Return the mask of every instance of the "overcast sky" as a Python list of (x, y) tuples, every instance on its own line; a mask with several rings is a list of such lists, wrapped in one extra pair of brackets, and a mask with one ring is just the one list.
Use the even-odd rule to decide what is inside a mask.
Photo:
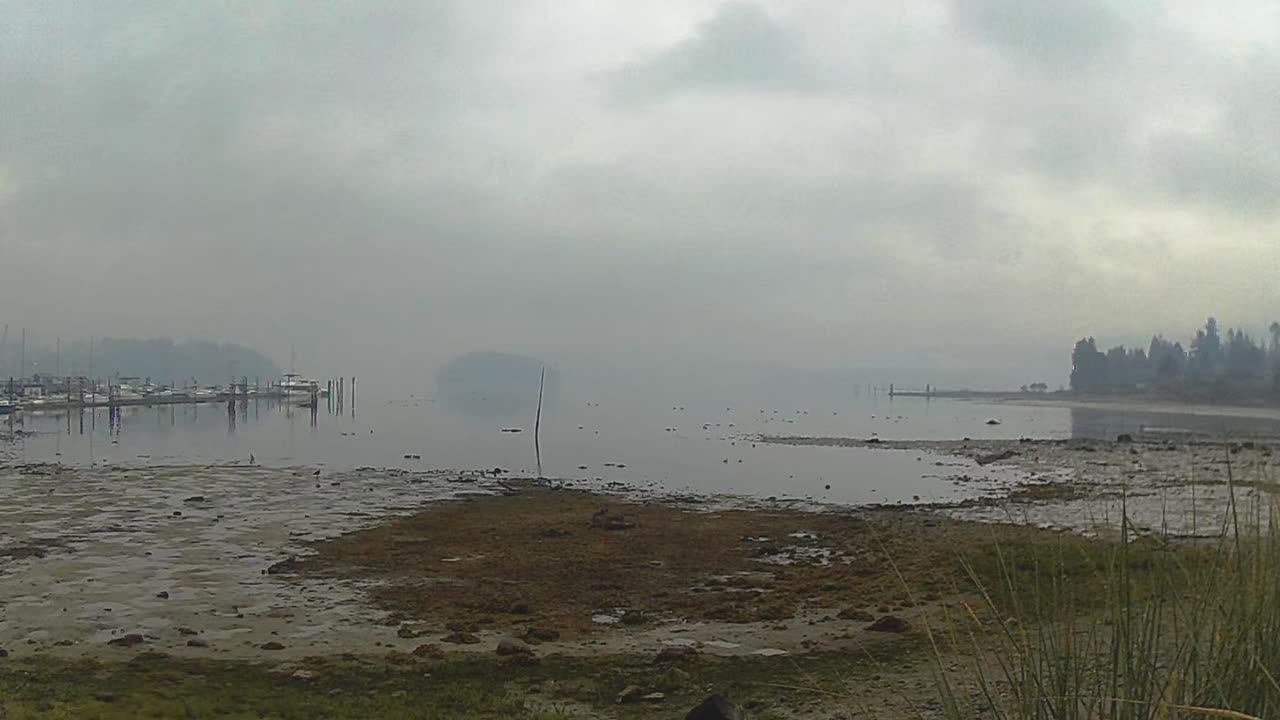
[(311, 373), (425, 374), (467, 349), (531, 353), (581, 375), (753, 376), (762, 373), (897, 367), (908, 381), (961, 376), (986, 385), (1065, 381), (1072, 341), (1082, 335), (1140, 341), (1156, 330), (1183, 338), (1209, 313), (1259, 332), (1280, 313), (1280, 5), (1265, 1), (947, 0), (646, 1), (523, 0), (398, 3), (75, 2), (0, 3), (0, 321), (27, 326), (34, 337), (162, 336), (242, 341), (287, 364), (292, 343)]

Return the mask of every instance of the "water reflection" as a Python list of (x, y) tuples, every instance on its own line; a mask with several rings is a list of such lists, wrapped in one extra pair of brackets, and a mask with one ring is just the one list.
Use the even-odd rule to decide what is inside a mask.
[(1070, 413), (1070, 437), (1077, 439), (1114, 439), (1121, 434), (1157, 436), (1193, 436), (1206, 437), (1229, 436), (1280, 436), (1280, 418), (1248, 417), (1104, 408), (1071, 408)]
[[(1280, 434), (1280, 420), (1198, 416), (1091, 408), (1034, 407), (866, 395), (776, 407), (742, 398), (694, 403), (693, 397), (653, 398), (623, 403), (597, 393), (564, 398), (543, 415), (541, 433), (544, 473), (553, 477), (659, 486), (669, 489), (810, 497), (819, 500), (859, 502), (946, 496), (947, 477), (963, 472), (927, 455), (886, 451), (772, 446), (751, 442), (756, 435), (829, 436), (894, 439), (1113, 438), (1117, 435), (1188, 430), (1208, 434)], [(411, 397), (365, 394), (360, 414), (355, 413), (354, 393), (348, 387), (315, 404), (240, 397), (222, 406), (177, 405), (96, 409), (54, 414), (27, 413), (14, 427), (22, 430), (5, 453), (29, 461), (57, 461), (72, 464), (152, 464), (248, 463), (250, 458), (269, 466), (323, 466), (328, 470), (375, 467), (476, 469), (500, 467), (518, 473), (535, 474), (537, 461), (533, 440), (534, 404), (470, 403), (435, 402)]]

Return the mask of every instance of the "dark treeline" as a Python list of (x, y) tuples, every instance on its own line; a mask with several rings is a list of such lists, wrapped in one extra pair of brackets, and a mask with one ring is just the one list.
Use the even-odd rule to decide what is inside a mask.
[(1116, 393), (1150, 391), (1203, 400), (1250, 400), (1273, 399), (1280, 394), (1280, 322), (1271, 323), (1269, 339), (1256, 340), (1243, 330), (1228, 329), (1223, 336), (1216, 320), (1211, 316), (1186, 347), (1156, 335), (1146, 349), (1118, 346), (1102, 352), (1092, 337), (1077, 341), (1072, 354), (1071, 386), (1074, 391), (1096, 393)]

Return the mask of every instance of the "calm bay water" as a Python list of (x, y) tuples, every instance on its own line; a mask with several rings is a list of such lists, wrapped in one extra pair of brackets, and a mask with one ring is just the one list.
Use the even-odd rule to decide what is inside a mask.
[[(548, 405), (541, 428), (543, 475), (671, 490), (791, 497), (849, 503), (939, 501), (995, 489), (1010, 477), (960, 460), (913, 451), (756, 445), (749, 438), (758, 434), (867, 437), (907, 439), (1114, 437), (1117, 433), (1156, 429), (1194, 429), (1201, 432), (1280, 432), (1280, 421), (1037, 407), (869, 395), (790, 407), (755, 404), (688, 404), (654, 398), (617, 404), (569, 394)], [(500, 467), (524, 476), (536, 474), (532, 412), (448, 405), (431, 397), (389, 397), (364, 388), (356, 406), (341, 409), (324, 404), (316, 411), (269, 401), (252, 401), (230, 408), (225, 404), (104, 409), (67, 414), (26, 414), (15, 428), (26, 432), (4, 451), (22, 461), (57, 461), (81, 466), (216, 463), (255, 462), (269, 466), (307, 466), (332, 471), (368, 466), (414, 469), (472, 469)]]

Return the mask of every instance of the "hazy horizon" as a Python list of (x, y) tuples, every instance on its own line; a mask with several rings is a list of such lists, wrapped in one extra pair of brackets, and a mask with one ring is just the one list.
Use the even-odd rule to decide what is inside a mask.
[(1001, 0), (918, 0), (906, 3), (671, 0), (636, 5), (455, 2), (420, 3), (218, 4), (58, 2), (0, 5), (0, 258), (0, 321), (36, 345), (106, 336), (242, 343), (288, 368), (291, 347), (307, 373), (358, 375), (391, 384), (429, 377), (466, 351), (489, 350), (532, 356), (557, 367), (569, 383), (688, 389), (859, 382), (1007, 388), (1038, 381), (1066, 384), (1075, 339), (1144, 345), (1155, 332), (1185, 342), (1207, 315), (1260, 336), (1276, 314), (1280, 194), (1279, 7), (1265, 2), (1238, 3), (1228, 15), (1189, 0), (1127, 3)]

